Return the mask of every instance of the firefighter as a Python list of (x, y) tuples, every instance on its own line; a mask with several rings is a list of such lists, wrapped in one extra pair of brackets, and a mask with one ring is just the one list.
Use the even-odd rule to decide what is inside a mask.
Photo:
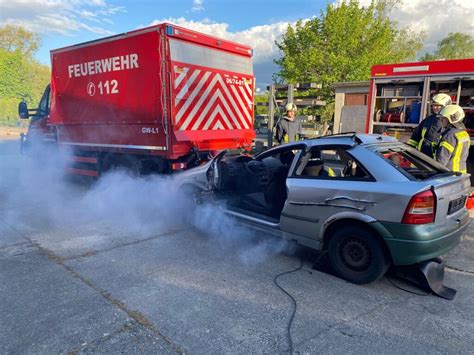
[(442, 129), (441, 120), (439, 113), (441, 110), (452, 102), (450, 96), (443, 93), (441, 93), (434, 96), (431, 103), (432, 114), (424, 119), (415, 129), (410, 139), (407, 143), (408, 144), (414, 147), (431, 158), (435, 158), (435, 155)]
[(293, 103), (288, 103), (285, 107), (286, 112), (285, 116), (279, 119), (276, 125), (276, 139), (279, 144), (287, 143), (297, 141), (301, 132), (301, 125), (300, 121), (296, 118), (297, 106)]
[(470, 137), (462, 121), (465, 116), (463, 109), (457, 105), (449, 105), (442, 109), (440, 113), (443, 129), (443, 130), (436, 154), (436, 160), (452, 171), (457, 172), (466, 173), (466, 161), (468, 156), (470, 143)]

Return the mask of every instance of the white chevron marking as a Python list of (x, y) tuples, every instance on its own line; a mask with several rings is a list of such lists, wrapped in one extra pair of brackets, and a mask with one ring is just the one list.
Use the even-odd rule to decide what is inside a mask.
[(183, 99), (185, 97), (186, 93), (189, 89), (199, 74), (200, 74), (201, 70), (197, 69), (198, 70), (195, 70), (191, 76), (182, 88), (180, 92), (178, 93), (176, 97), (179, 99)]
[(193, 101), (196, 96), (201, 90), (201, 89), (211, 74), (210, 72), (206, 72), (199, 83), (195, 88), (195, 89), (190, 95), (186, 101), (186, 102), (181, 108), (177, 114), (176, 117), (176, 122), (179, 122), (183, 115), (186, 111), (189, 106)]
[[(174, 83), (175, 85), (175, 90), (178, 87), (181, 82), (186, 76), (189, 70), (190, 69), (186, 67), (182, 69), (184, 72), (179, 75), (177, 79), (176, 79)], [(176, 73), (176, 70), (177, 66), (174, 66)]]
[(253, 103), (252, 102), (248, 97), (245, 92), (243, 87), (241, 86), (239, 86), (239, 89), (244, 97), (248, 106), (249, 106)]
[(207, 121), (204, 127), (203, 126), (203, 130), (207, 130), (217, 115), (219, 113), (224, 120), (227, 125), (228, 130), (229, 129), (232, 129), (232, 126), (225, 115), (225, 114), (219, 104), (214, 111), (210, 116)]
[(244, 78), (245, 87), (247, 91), (248, 95), (248, 96), (252, 97), (252, 88), (251, 90), (252, 85), (247, 84), (247, 79)]
[(225, 128), (220, 121), (217, 121), (213, 128), (212, 129), (212, 130), (225, 129)]
[[(237, 118), (232, 115), (232, 112), (226, 101), (224, 96), (218, 88), (215, 93), (207, 104), (207, 107), (210, 108), (214, 105), (215, 101), (219, 98), (229, 114), (231, 115), (231, 118), (235, 124), (238, 129), (242, 128)], [(198, 129), (202, 122), (205, 118), (205, 115), (203, 111), (191, 129), (193, 130)], [(231, 123), (228, 121), (228, 117), (225, 115), (223, 115), (223, 118), (231, 129), (233, 128)], [(222, 109), (219, 104), (218, 106), (222, 111)]]
[(250, 114), (247, 109), (243, 102), (242, 102), (241, 98), (236, 89), (235, 86), (231, 86), (232, 89), (240, 105), (242, 110), (245, 114), (246, 117), (250, 120), (251, 120)]
[(216, 81), (217, 81), (217, 77), (214, 77), (211, 81), (207, 88), (205, 89), (203, 94), (201, 96), (198, 101), (181, 126), (180, 130), (185, 130), (185, 129), (194, 118), (196, 114), (196, 113), (201, 107), (203, 103), (207, 98), (212, 91)]
[[(234, 108), (238, 115), (240, 111), (231, 96), (224, 82), (220, 76), (219, 77), (219, 81), (226, 95), (226, 96), (220, 92), (219, 91), (219, 96), (222, 102), (228, 113), (238, 129), (242, 128), (240, 123), (238, 117), (235, 117), (232, 113), (232, 111), (228, 104), (227, 100), (231, 101), (232, 104)], [(245, 119), (244, 122), (245, 124)]]
[[(217, 113), (220, 113), (223, 121), (228, 125), (229, 129), (233, 128), (231, 120), (237, 129), (242, 129), (242, 125), (245, 129), (249, 129), (249, 121), (251, 121), (251, 115), (248, 108), (252, 101), (248, 98), (249, 91), (249, 87), (246, 83), (245, 88), (241, 85), (239, 88), (241, 96), (235, 86), (231, 86), (234, 96), (232, 96), (227, 85), (224, 82), (220, 74), (216, 74), (207, 87), (203, 89), (204, 84), (205, 84), (212, 72), (206, 72), (198, 84), (190, 94), (185, 103), (176, 115), (176, 123), (182, 120), (184, 115), (191, 105), (193, 105), (191, 112), (186, 117), (179, 129), (184, 130), (188, 129), (195, 130), (199, 128), (217, 99), (221, 100), (210, 116), (205, 125), (205, 129), (209, 128)], [(188, 127), (194, 119), (196, 114), (202, 107), (205, 101), (215, 89), (215, 92), (210, 100), (205, 105), (204, 110), (200, 113), (198, 118), (192, 127)], [(196, 70), (190, 78), (188, 82), (180, 93), (194, 82), (201, 70)], [(229, 105), (233, 107), (238, 116), (234, 115)], [(215, 86), (218, 81), (221, 87), (216, 89)], [(195, 99), (198, 95), (200, 96), (197, 102), (193, 104)], [(181, 100), (176, 97), (175, 105)], [(245, 100), (247, 105), (243, 104)]]
[[(237, 112), (238, 115), (241, 111), (236, 104), (235, 101), (229, 91), (227, 86), (224, 82), (222, 78), (219, 75), (219, 82), (220, 82), (226, 96), (231, 103), (234, 108), (235, 112)], [(232, 117), (238, 128), (241, 129), (241, 125), (239, 123), (240, 120), (244, 125), (244, 127), (248, 129), (249, 127), (246, 120), (245, 119), (241, 120), (233, 115), (232, 116)], [(229, 113), (231, 113), (230, 109), (226, 106), (227, 109)], [(227, 105), (227, 101), (226, 104)]]
[[(197, 120), (194, 124), (190, 129), (193, 130), (197, 129), (204, 119), (214, 103), (216, 99), (220, 93), (219, 91), (216, 91), (213, 95), (209, 101), (206, 105), (205, 109), (202, 111)], [(182, 129), (186, 129), (187, 127), (183, 125)]]

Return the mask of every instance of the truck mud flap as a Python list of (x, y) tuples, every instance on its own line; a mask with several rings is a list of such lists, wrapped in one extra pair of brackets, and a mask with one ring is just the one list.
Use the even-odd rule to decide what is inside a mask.
[(426, 290), (431, 292), (440, 297), (449, 300), (454, 300), (457, 291), (444, 285), (445, 264), (444, 260), (438, 257), (434, 259), (428, 260), (418, 264), (410, 266), (397, 267), (395, 270), (395, 274), (399, 277), (413, 283)]

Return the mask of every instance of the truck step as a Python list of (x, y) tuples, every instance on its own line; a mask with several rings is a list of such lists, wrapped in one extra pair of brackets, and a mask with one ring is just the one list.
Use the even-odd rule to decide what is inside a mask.
[[(69, 174), (85, 176), (92, 177), (99, 177), (98, 161), (98, 157), (93, 155), (92, 156), (72, 155), (67, 158), (68, 162), (67, 171)], [(81, 154), (81, 152), (76, 152), (76, 154)]]

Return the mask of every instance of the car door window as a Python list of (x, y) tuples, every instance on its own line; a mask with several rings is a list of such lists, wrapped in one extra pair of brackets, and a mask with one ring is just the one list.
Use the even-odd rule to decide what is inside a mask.
[(303, 156), (296, 169), (294, 176), (298, 177), (351, 180), (365, 180), (369, 181), (373, 179), (366, 169), (343, 148), (321, 148), (317, 147), (312, 149)]

